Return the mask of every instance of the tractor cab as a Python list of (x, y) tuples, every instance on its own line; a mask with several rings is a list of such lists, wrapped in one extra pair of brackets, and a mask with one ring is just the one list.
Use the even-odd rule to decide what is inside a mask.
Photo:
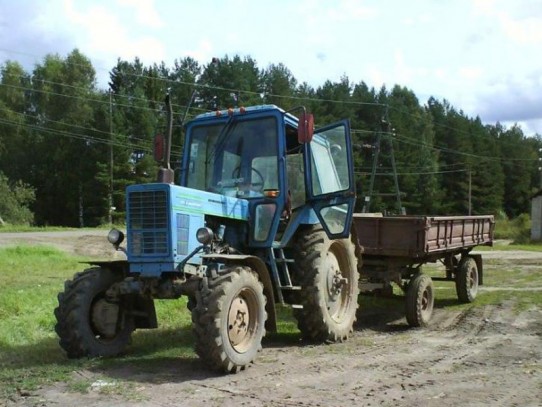
[(322, 223), (330, 237), (345, 237), (348, 233), (354, 199), (354, 184), (352, 176), (352, 162), (348, 123), (344, 121), (320, 130), (306, 134), (300, 131), (298, 118), (273, 105), (266, 105), (199, 115), (187, 125), (185, 148), (181, 173), (181, 186), (248, 201), (249, 221), (248, 246), (252, 248), (271, 247), (280, 234), (283, 245), (292, 236), (299, 225)]

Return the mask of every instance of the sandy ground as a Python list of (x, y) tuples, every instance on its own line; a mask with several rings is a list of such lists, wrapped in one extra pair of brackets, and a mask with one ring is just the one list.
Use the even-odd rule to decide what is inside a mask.
[[(508, 301), (496, 306), (477, 307), (467, 311), (455, 311), (440, 303), (435, 310), (431, 326), (425, 329), (409, 329), (403, 314), (403, 303), (398, 299), (397, 308), (384, 313), (369, 309), (360, 309), (354, 333), (347, 342), (330, 345), (309, 345), (298, 342), (296, 338), (279, 336), (264, 342), (264, 349), (254, 366), (236, 375), (217, 375), (204, 370), (196, 359), (175, 359), (160, 361), (160, 368), (149, 371), (124, 365), (104, 371), (77, 371), (73, 374), (94, 384), (85, 394), (70, 391), (63, 382), (4, 402), (9, 406), (194, 406), (399, 406), (542, 406), (542, 310), (536, 308), (517, 313)], [(75, 254), (112, 257), (115, 253), (104, 243), (106, 232), (88, 234), (24, 236), (21, 241), (28, 243), (49, 243)], [(485, 257), (493, 259), (492, 267), (498, 267), (499, 258), (508, 265), (521, 259), (521, 265), (540, 275), (542, 284), (542, 253), (512, 252), (484, 252)], [(0, 246), (18, 241), (19, 237), (0, 235)], [(106, 389), (123, 382), (127, 389), (121, 394)], [(496, 287), (483, 286), (485, 290), (500, 289)]]

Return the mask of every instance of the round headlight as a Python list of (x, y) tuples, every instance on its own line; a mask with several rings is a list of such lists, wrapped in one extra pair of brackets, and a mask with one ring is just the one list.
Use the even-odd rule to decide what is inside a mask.
[(212, 240), (214, 234), (212, 230), (211, 229), (207, 227), (202, 227), (204, 228), (199, 228), (196, 233), (196, 237), (198, 242), (202, 244), (210, 244)]
[(124, 238), (124, 233), (119, 230), (114, 228), (109, 231), (108, 236), (108, 241), (112, 244), (116, 246), (120, 245), (123, 242)]

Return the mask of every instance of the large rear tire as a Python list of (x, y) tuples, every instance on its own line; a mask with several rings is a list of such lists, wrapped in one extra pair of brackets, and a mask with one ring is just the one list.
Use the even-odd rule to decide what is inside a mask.
[(106, 292), (114, 284), (122, 280), (123, 276), (108, 269), (96, 267), (88, 269), (81, 273), (77, 273), (72, 280), (66, 281), (64, 292), (59, 293), (58, 298), (59, 305), (54, 312), (57, 322), (54, 329), (60, 338), (60, 346), (66, 351), (69, 358), (108, 356), (114, 356), (123, 352), (131, 340), (131, 335), (135, 328), (133, 317), (129, 316), (122, 301), (110, 299), (106, 296)]
[(465, 303), (470, 303), (474, 301), (477, 295), (479, 283), (479, 275), (476, 261), (471, 257), (463, 257), (456, 269), (456, 275), (455, 279), (457, 296), (460, 302)]
[(262, 339), (265, 335), (265, 323), (267, 316), (265, 309), (266, 299), (263, 293), (263, 287), (256, 274), (249, 267), (236, 267), (226, 274), (212, 280), (208, 280), (208, 287), (203, 287), (197, 295), (197, 305), (192, 311), (193, 332), (195, 337), (195, 350), (198, 355), (211, 369), (223, 371), (229, 373), (235, 373), (248, 367), (255, 359), (261, 348)]
[(424, 327), (428, 325), (432, 315), (434, 303), (434, 295), (433, 284), (431, 278), (424, 274), (418, 274), (410, 280), (406, 294), (406, 318), (409, 325), (413, 327)]
[(322, 228), (312, 228), (298, 240), (296, 254), (297, 274), (292, 277), (302, 288), (299, 294), (299, 301), (303, 308), (294, 310), (294, 314), (303, 337), (310, 340), (335, 342), (347, 339), (353, 330), (358, 304), (359, 286), (358, 288), (359, 275), (357, 269), (357, 259), (354, 252), (354, 245), (350, 239), (344, 239), (330, 240)]

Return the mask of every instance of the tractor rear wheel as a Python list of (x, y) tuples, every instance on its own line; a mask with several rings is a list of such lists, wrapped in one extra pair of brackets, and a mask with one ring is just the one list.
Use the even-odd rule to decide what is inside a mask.
[(312, 228), (298, 240), (296, 254), (297, 274), (291, 277), (302, 287), (299, 296), (299, 302), (304, 308), (294, 309), (294, 314), (303, 337), (310, 340), (335, 342), (345, 340), (353, 330), (358, 304), (359, 287), (358, 286), (359, 276), (357, 268), (357, 259), (354, 252), (354, 245), (350, 239), (344, 239), (330, 240), (322, 228)]
[(265, 323), (267, 316), (265, 309), (266, 299), (263, 293), (263, 286), (255, 272), (247, 267), (235, 267), (225, 274), (213, 279), (209, 279), (206, 287), (204, 283), (197, 297), (197, 304), (192, 311), (193, 330), (195, 338), (195, 350), (198, 355), (210, 368), (230, 373), (234, 373), (243, 370), (253, 362), (261, 348), (262, 339), (265, 335)]
[(73, 279), (65, 282), (64, 292), (59, 293), (58, 298), (59, 305), (54, 312), (57, 322), (54, 329), (60, 338), (59, 344), (66, 351), (69, 358), (108, 356), (112, 356), (122, 353), (130, 342), (132, 333), (135, 328), (133, 317), (128, 315), (122, 301), (111, 299), (106, 294), (107, 290), (116, 283), (122, 280), (123, 276), (108, 269), (95, 267), (76, 274)]

